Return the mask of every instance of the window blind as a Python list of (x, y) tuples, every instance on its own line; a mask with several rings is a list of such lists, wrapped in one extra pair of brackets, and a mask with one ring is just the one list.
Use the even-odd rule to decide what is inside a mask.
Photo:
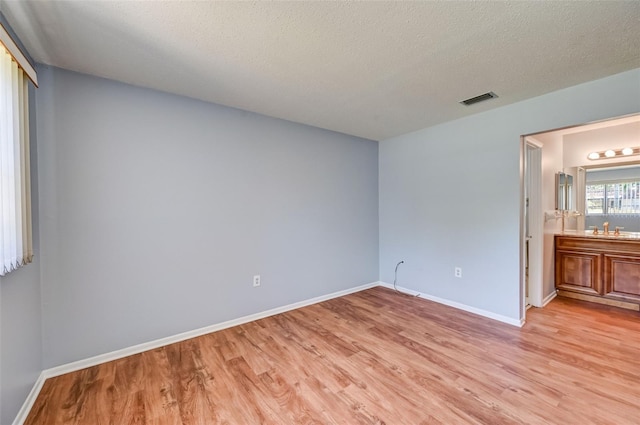
[(613, 214), (617, 215), (630, 214), (640, 214), (640, 180), (629, 180), (631, 181), (609, 182), (593, 182), (586, 185), (587, 214)]
[(0, 276), (31, 262), (33, 257), (32, 236), (29, 150), (28, 79), (22, 69), (3, 44), (0, 44)]

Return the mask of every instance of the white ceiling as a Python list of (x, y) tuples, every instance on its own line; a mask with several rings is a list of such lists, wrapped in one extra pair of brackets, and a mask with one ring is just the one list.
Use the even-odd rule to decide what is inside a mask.
[[(169, 92), (362, 137), (381, 140), (584, 82), (640, 67), (640, 1), (584, 2), (541, 1), (519, 2), (331, 2), (98, 1), (26, 1), (0, 0), (0, 9), (37, 62)], [(458, 101), (493, 90), (500, 97), (467, 108)]]

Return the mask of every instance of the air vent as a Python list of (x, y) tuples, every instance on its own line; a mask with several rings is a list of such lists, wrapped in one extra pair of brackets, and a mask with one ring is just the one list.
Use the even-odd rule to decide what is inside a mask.
[(489, 92), (484, 94), (467, 99), (460, 102), (458, 103), (464, 104), (462, 105), (468, 106), (484, 101), (494, 98), (495, 98), (499, 97), (493, 92)]

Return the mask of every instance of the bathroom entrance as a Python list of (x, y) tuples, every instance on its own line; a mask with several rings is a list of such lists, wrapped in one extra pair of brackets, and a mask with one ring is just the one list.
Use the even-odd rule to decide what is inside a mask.
[[(555, 277), (554, 236), (560, 233), (590, 231), (590, 227), (597, 226), (603, 232), (603, 223), (609, 222), (613, 236), (616, 226), (623, 232), (640, 232), (640, 212), (623, 210), (627, 207), (635, 187), (632, 183), (640, 180), (633, 172), (640, 169), (640, 113), (583, 125), (526, 135), (521, 137), (521, 302), (523, 317), (527, 306), (543, 307), (556, 296)], [(558, 206), (558, 175), (571, 176), (572, 187), (564, 193), (566, 198), (564, 206)], [(609, 157), (605, 153), (609, 151), (621, 153)], [(625, 148), (632, 153), (624, 154)]]

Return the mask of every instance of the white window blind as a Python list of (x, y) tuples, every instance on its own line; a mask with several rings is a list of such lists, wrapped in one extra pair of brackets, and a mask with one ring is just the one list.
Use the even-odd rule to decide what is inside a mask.
[(33, 257), (32, 239), (29, 146), (28, 91), (28, 79), (23, 70), (2, 43), (0, 43), (0, 276), (31, 262)]
[(595, 182), (587, 184), (586, 190), (587, 215), (598, 214), (619, 215), (640, 214), (640, 180), (629, 180), (631, 181), (609, 182)]

